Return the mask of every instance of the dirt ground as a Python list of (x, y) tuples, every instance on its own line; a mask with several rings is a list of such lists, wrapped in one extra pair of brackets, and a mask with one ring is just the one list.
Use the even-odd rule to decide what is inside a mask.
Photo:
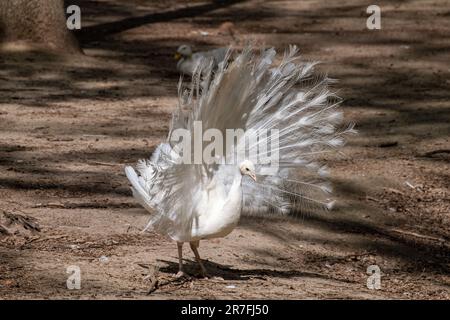
[[(254, 299), (450, 299), (450, 58), (450, 6), (448, 1), (380, 1), (382, 30), (366, 29), (367, 2), (353, 0), (333, 1), (219, 1), (209, 4), (193, 1), (102, 0), (81, 2), (83, 29), (78, 34), (86, 56), (61, 56), (37, 51), (26, 52), (16, 45), (0, 53), (0, 216), (10, 213), (29, 216), (28, 223), (16, 224), (13, 236), (0, 235), (0, 299), (186, 299)], [(239, 47), (249, 40), (282, 50), (289, 44), (298, 44), (306, 60), (322, 60), (322, 70), (337, 79), (347, 120), (356, 122), (359, 134), (350, 138), (343, 154), (329, 159), (337, 202), (336, 209), (325, 214), (311, 214), (296, 220), (243, 219), (237, 229), (224, 239), (201, 242), (200, 251), (213, 278), (174, 282), (173, 274), (177, 272), (177, 252), (175, 243), (153, 233), (140, 233), (149, 216), (133, 199), (123, 170), (125, 166), (150, 155), (154, 148), (167, 134), (171, 110), (175, 105), (178, 76), (172, 54), (181, 43), (189, 43), (199, 50), (232, 44)], [(81, 290), (68, 290), (66, 268), (73, 264), (81, 269)], [(381, 270), (381, 290), (367, 289), (367, 268), (377, 264)], [(192, 254), (186, 246), (187, 271), (193, 275), (198, 271)], [(147, 295), (155, 268), (161, 287)], [(37, 223), (41, 231), (33, 230)]]

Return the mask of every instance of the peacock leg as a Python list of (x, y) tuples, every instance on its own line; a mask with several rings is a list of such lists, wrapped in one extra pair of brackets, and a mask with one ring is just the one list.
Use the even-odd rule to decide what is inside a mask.
[(198, 250), (199, 245), (199, 241), (193, 241), (189, 243), (192, 250), (194, 253), (196, 260), (198, 263), (201, 269), (201, 274), (203, 277), (207, 277), (207, 274), (206, 269), (203, 264), (200, 257)]
[(176, 276), (178, 278), (186, 276), (186, 274), (183, 270), (183, 266), (182, 253), (183, 242), (177, 242), (178, 253), (179, 263), (179, 270)]

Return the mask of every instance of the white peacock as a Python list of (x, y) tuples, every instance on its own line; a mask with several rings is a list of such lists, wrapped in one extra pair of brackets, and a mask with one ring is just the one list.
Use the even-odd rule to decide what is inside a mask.
[[(185, 241), (189, 243), (203, 274), (207, 273), (198, 252), (200, 240), (225, 237), (237, 226), (242, 214), (257, 215), (271, 214), (286, 215), (309, 212), (318, 208), (329, 209), (334, 202), (327, 198), (331, 190), (326, 180), (326, 167), (319, 163), (325, 153), (334, 151), (344, 143), (343, 135), (354, 132), (353, 125), (342, 128), (343, 113), (337, 109), (341, 100), (329, 89), (330, 79), (317, 73), (314, 69), (315, 63), (302, 62), (295, 46), (290, 46), (279, 63), (275, 64), (276, 53), (273, 48), (257, 54), (248, 46), (230, 63), (226, 58), (215, 70), (212, 62), (205, 59), (195, 71), (189, 86), (185, 89), (180, 81), (178, 107), (173, 114), (171, 128), (166, 142), (159, 145), (149, 160), (140, 160), (137, 165), (137, 173), (130, 165), (125, 168), (126, 174), (132, 186), (133, 195), (152, 215), (146, 229), (168, 236), (178, 244), (179, 268), (178, 276), (183, 276), (182, 246)], [(179, 128), (194, 132), (194, 122), (202, 122), (203, 129), (214, 128), (225, 135), (227, 129), (243, 129), (244, 133), (236, 142), (247, 153), (263, 144), (265, 148), (271, 136), (250, 145), (244, 142), (248, 140), (248, 132), (278, 129), (277, 145), (278, 161), (276, 166), (247, 159), (235, 164), (229, 159), (236, 159), (238, 147), (218, 157), (215, 163), (187, 163), (172, 139), (173, 132)]]
[(211, 50), (207, 51), (197, 52), (193, 53), (191, 46), (184, 44), (179, 46), (174, 56), (175, 60), (177, 60), (177, 69), (180, 73), (188, 75), (193, 75), (197, 67), (201, 64), (204, 59), (210, 59), (213, 64), (213, 67), (217, 67), (220, 62), (224, 61), (227, 55), (228, 49), (224, 47)]

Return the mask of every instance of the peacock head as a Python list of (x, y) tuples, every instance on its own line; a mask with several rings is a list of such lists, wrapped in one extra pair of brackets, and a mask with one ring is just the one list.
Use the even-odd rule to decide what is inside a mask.
[(192, 56), (192, 50), (190, 46), (188, 45), (183, 45), (179, 46), (175, 54), (175, 59), (178, 60), (183, 57), (184, 58), (186, 58)]
[(254, 164), (249, 160), (244, 160), (239, 166), (240, 171), (243, 176), (246, 175), (253, 179), (256, 183), (256, 176)]

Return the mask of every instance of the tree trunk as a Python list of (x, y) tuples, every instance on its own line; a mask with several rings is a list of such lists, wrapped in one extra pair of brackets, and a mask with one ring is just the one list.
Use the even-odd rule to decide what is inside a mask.
[(82, 52), (74, 35), (67, 29), (64, 2), (63, 0), (0, 0), (0, 42), (6, 42), (23, 41), (37, 46), (41, 48), (64, 52), (65, 53), (77, 53)]

